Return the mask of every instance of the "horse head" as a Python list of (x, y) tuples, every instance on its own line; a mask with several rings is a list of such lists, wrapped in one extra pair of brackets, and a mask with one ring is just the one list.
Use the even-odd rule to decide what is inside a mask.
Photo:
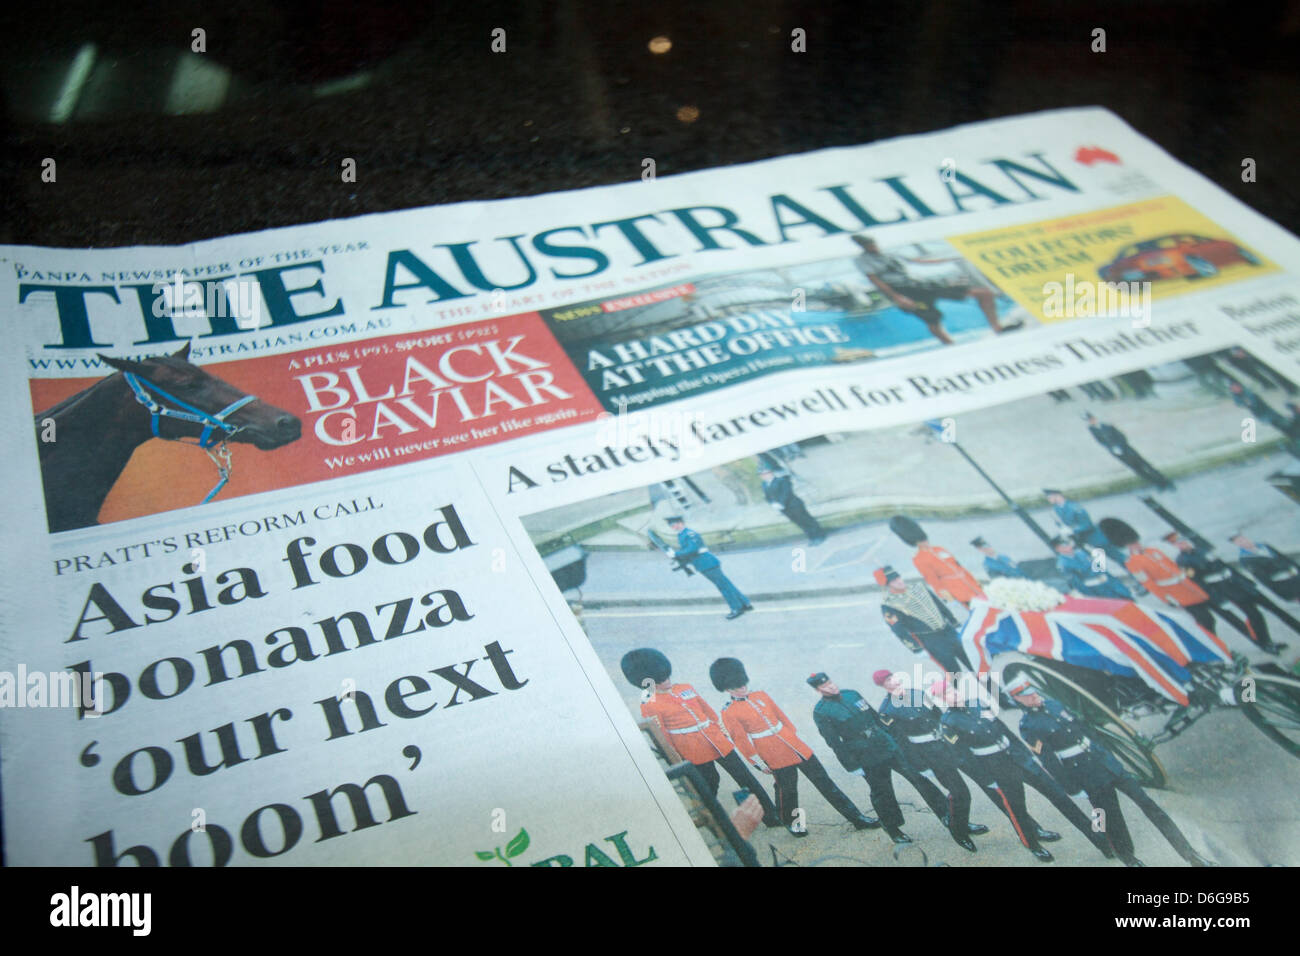
[(155, 435), (167, 439), (208, 437), (209, 442), (226, 440), (251, 444), (262, 450), (269, 450), (295, 441), (301, 436), (301, 422), (295, 415), (258, 399), (211, 375), (187, 361), (191, 346), (187, 343), (175, 354), (136, 361), (99, 356), (105, 363), (121, 372), (142, 406), (141, 413), (151, 413)]

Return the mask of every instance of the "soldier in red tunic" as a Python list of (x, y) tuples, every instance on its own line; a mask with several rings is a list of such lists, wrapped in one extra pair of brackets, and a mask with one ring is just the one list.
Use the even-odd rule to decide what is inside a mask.
[(930, 544), (924, 530), (913, 520), (901, 515), (897, 515), (890, 519), (890, 529), (907, 544), (917, 548), (912, 563), (927, 583), (941, 599), (956, 601), (969, 609), (969, 602), (975, 598), (984, 598), (985, 594), (976, 579), (945, 549)]
[(690, 684), (671, 682), (671, 663), (659, 650), (643, 648), (630, 651), (621, 659), (621, 668), (628, 681), (642, 690), (641, 711), (643, 717), (656, 721), (680, 756), (694, 765), (715, 798), (720, 784), (719, 764), (739, 786), (755, 796), (763, 808), (765, 825), (775, 826), (780, 824), (775, 804), (739, 755), (720, 723), (718, 714)]
[(1136, 531), (1120, 519), (1104, 517), (1097, 525), (1110, 541), (1130, 552), (1124, 566), (1151, 595), (1169, 605), (1186, 611), (1207, 631), (1215, 634), (1215, 620), (1208, 594), (1200, 586), (1190, 579), (1179, 565), (1160, 550), (1143, 546)]
[[(716, 688), (727, 693), (731, 699), (722, 710), (722, 720), (737, 748), (758, 769), (775, 777), (776, 803), (782, 823), (789, 827), (794, 823), (798, 800), (797, 787), (798, 773), (802, 772), (836, 810), (858, 830), (880, 828), (879, 821), (866, 815), (834, 783), (809, 746), (798, 737), (794, 724), (764, 691), (750, 691), (746, 672), (741, 662), (733, 658), (720, 658), (710, 666), (710, 676)], [(806, 837), (806, 827), (791, 827), (791, 834)]]

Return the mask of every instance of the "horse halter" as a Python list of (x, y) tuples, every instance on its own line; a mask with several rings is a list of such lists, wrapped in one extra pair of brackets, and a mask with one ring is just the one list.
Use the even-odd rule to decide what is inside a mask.
[[(227, 483), (232, 470), (232, 457), (227, 442), (244, 427), (225, 423), (228, 416), (256, 399), (255, 395), (245, 395), (215, 414), (208, 413), (175, 397), (153, 383), (131, 372), (122, 373), (137, 401), (149, 411), (151, 418), (151, 430), (154, 437), (189, 444), (197, 444), (213, 461), (219, 471), (219, 481), (200, 503), (206, 503), (213, 499)], [(184, 437), (167, 438), (159, 433), (160, 418), (170, 418), (203, 425), (203, 429), (196, 442), (187, 442)], [(179, 407), (171, 407), (161, 404), (150, 395), (149, 391)], [(220, 430), (223, 434), (218, 438), (213, 435), (214, 429)], [(218, 445), (215, 453), (210, 449)]]

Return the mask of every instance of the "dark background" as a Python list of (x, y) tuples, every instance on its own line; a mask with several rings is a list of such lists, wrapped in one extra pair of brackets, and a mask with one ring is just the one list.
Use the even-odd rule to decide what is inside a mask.
[[(1300, 0), (1246, 3), (1193, 0), (1092, 4), (1022, 0), (977, 5), (906, 2), (817, 4), (763, 0), (423, 4), (319, 2), (277, 6), (244, 0), (178, 2), (127, 10), (101, 1), (46, 5), (10, 4), (0, 16), (0, 241), (65, 246), (171, 243), (377, 211), (637, 180), (646, 156), (666, 175), (1055, 107), (1101, 104), (1245, 202), (1294, 231), (1300, 231)], [(184, 116), (167, 113), (168, 93), (197, 26), (208, 34), (204, 64), (229, 77), (226, 96), (214, 110)], [(94, 44), (93, 68), (66, 118), (50, 121), (76, 51)], [(357, 183), (341, 183), (340, 162), (347, 156), (357, 161)], [(325, 86), (361, 73), (366, 85), (345, 92)], [(646, 44), (659, 34), (672, 40), (669, 53), (654, 56)], [(57, 183), (41, 182), (41, 160), (57, 161)], [(506, 53), (491, 52), (491, 30), (506, 29)], [(1241, 161), (1257, 160), (1257, 182), (1241, 182)], [(1107, 30), (1105, 54), (1090, 50), (1095, 27)], [(794, 28), (806, 30), (806, 53), (790, 51)], [(688, 105), (699, 112), (693, 123), (677, 118)]]

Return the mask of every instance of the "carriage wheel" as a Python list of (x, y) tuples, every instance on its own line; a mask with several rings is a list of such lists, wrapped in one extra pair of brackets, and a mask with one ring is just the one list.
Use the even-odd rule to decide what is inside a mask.
[(1018, 676), (1028, 677), (1045, 695), (1058, 701), (1086, 724), (1099, 740), (1144, 787), (1164, 787), (1168, 781), (1166, 770), (1153, 752), (1152, 747), (1117, 714), (1088, 690), (1039, 659), (1021, 655), (1005, 660), (1003, 668), (1003, 685), (1008, 686)]
[(1267, 736), (1294, 756), (1300, 757), (1300, 680), (1278, 675), (1249, 671), (1234, 686), (1234, 693), (1247, 718)]

